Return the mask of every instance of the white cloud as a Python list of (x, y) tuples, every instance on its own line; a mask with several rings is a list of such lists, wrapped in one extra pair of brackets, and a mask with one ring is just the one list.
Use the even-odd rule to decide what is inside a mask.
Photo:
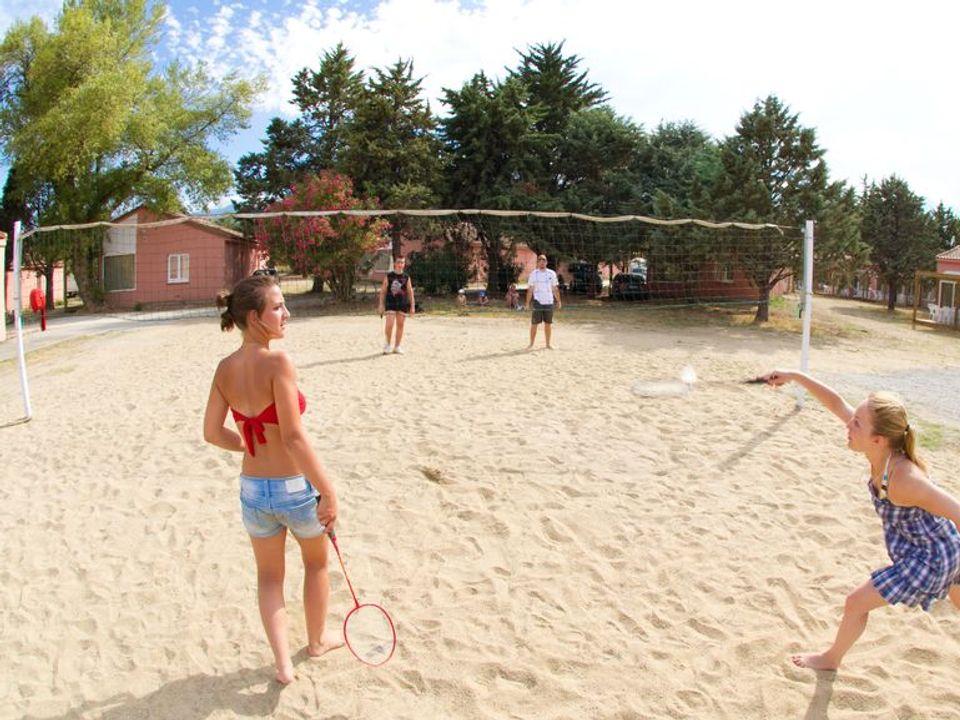
[[(519, 62), (516, 52), (532, 44), (565, 41), (565, 51), (580, 56), (591, 80), (604, 86), (616, 111), (651, 129), (660, 121), (692, 120), (717, 138), (732, 133), (741, 114), (770, 93), (780, 96), (808, 127), (815, 127), (834, 176), (856, 183), (865, 174), (875, 181), (896, 173), (930, 201), (960, 207), (960, 187), (951, 163), (960, 155), (960, 136), (953, 130), (960, 113), (952, 35), (960, 23), (960, 5), (917, 0), (907, 5), (886, 0), (810, 0), (802, 4), (752, 0), (676, 0), (670, 3), (614, 0), (490, 0), (468, 3), (455, 0), (383, 0), (363, 14), (354, 2), (310, 0), (283, 3), (248, 0), (245, 4), (221, 2), (197, 16), (191, 7), (168, 21), (171, 54), (204, 62), (215, 72), (259, 73), (269, 78), (269, 89), (261, 99), (260, 113), (292, 116), (290, 79), (303, 67), (317, 67), (322, 53), (342, 41), (363, 68), (382, 67), (410, 57), (436, 112), (444, 111), (439, 101), (443, 87), (458, 88), (480, 69), (498, 79)], [(0, 1), (0, 18), (23, 14), (13, 3)], [(52, 15), (59, 2), (44, 3)]]

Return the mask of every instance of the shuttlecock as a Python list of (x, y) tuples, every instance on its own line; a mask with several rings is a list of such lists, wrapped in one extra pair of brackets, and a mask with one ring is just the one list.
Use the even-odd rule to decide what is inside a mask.
[(681, 381), (690, 388), (696, 382), (697, 378), (695, 370), (690, 366), (685, 366), (682, 370), (680, 376)]

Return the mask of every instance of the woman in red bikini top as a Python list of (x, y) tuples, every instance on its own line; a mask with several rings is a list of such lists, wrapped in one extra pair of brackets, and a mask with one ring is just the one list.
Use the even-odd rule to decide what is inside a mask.
[[(342, 644), (342, 639), (326, 632), (326, 614), (329, 591), (326, 532), (334, 525), (337, 515), (336, 493), (302, 426), (301, 417), (307, 402), (298, 389), (293, 364), (285, 351), (271, 349), (270, 342), (283, 338), (290, 315), (275, 279), (269, 275), (256, 275), (239, 282), (231, 293), (221, 293), (216, 302), (222, 308), (221, 329), (226, 331), (238, 326), (243, 336), (240, 347), (218, 363), (204, 416), (204, 437), (207, 442), (227, 450), (243, 453), (241, 480), (241, 504), (244, 524), (250, 535), (258, 570), (258, 596), (262, 620), (276, 660), (276, 677), (282, 684), (293, 682), (294, 672), (287, 637), (287, 617), (283, 598), (284, 546), (288, 529), (300, 544), (305, 565), (304, 588), (308, 655), (317, 656)], [(225, 425), (229, 411), (238, 430)]]

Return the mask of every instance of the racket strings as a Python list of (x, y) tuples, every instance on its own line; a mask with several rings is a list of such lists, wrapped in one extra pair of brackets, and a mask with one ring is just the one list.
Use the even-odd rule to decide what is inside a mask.
[(351, 611), (344, 622), (344, 637), (351, 652), (361, 661), (370, 665), (379, 665), (385, 663), (392, 655), (396, 646), (396, 633), (391, 619), (383, 608), (372, 604), (362, 604)]

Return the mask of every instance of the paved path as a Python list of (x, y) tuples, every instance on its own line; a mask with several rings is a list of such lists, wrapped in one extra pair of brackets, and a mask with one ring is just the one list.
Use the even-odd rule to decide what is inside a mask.
[[(214, 317), (216, 311), (212, 309), (202, 308), (189, 310), (179, 310), (167, 312), (135, 313), (92, 315), (61, 315), (48, 321), (46, 331), (41, 331), (38, 323), (32, 321), (24, 324), (24, 349), (27, 354), (35, 350), (53, 345), (73, 338), (100, 334), (113, 331), (127, 331), (174, 320), (192, 317)], [(0, 343), (0, 361), (16, 358), (17, 346), (16, 335), (12, 325), (7, 325), (6, 340)]]

